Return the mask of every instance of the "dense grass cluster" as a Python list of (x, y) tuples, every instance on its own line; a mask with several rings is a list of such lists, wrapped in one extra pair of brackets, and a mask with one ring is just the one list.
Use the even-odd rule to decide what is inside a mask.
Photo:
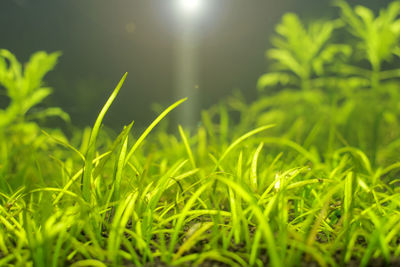
[[(296, 14), (286, 14), (278, 26), (273, 49), (266, 52), (272, 63), (272, 70), (259, 79), (259, 88), (265, 91), (255, 103), (247, 104), (238, 94), (202, 114), (202, 123), (195, 129), (177, 128), (177, 134), (168, 134), (159, 124), (171, 111), (178, 112), (182, 99), (165, 109), (140, 136), (131, 134), (132, 122), (116, 135), (102, 129), (102, 121), (126, 78), (125, 74), (112, 93), (92, 128), (76, 131), (68, 139), (59, 129), (44, 129), (39, 122), (50, 116), (57, 116), (68, 122), (70, 117), (58, 108), (34, 109), (52, 90), (43, 86), (42, 78), (55, 66), (59, 54), (35, 53), (24, 68), (8, 50), (0, 50), (0, 85), (10, 100), (8, 106), (0, 111), (0, 266), (118, 266), (122, 265), (149, 266), (185, 266), (214, 264), (236, 266), (308, 266), (315, 263), (321, 266), (400, 264), (400, 149), (400, 69), (394, 68), (400, 49), (400, 2), (393, 2), (376, 17), (371, 10), (361, 6), (353, 8), (343, 1), (336, 1), (343, 14), (333, 21), (313, 22), (306, 28)], [(233, 121), (231, 114), (240, 112), (240, 120)], [(346, 43), (336, 41), (345, 36)]]

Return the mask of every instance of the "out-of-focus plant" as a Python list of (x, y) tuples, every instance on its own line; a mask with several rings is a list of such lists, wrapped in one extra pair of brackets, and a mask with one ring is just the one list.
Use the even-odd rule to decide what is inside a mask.
[[(399, 96), (396, 79), (400, 78), (400, 69), (394, 67), (393, 60), (399, 55), (400, 25), (400, 1), (394, 1), (386, 8), (381, 10), (376, 17), (373, 11), (364, 6), (359, 5), (352, 8), (346, 1), (339, 0), (334, 3), (341, 9), (341, 20), (346, 24), (346, 28), (351, 35), (355, 37), (354, 41), (356, 49), (350, 63), (344, 65), (339, 69), (341, 74), (345, 76), (347, 81), (363, 81), (352, 87), (357, 89), (349, 92), (345, 82), (340, 89), (348, 100), (346, 104), (351, 110), (346, 125), (343, 125), (343, 134), (350, 143), (366, 150), (373, 161), (379, 160), (379, 145), (383, 148), (389, 147), (393, 150), (393, 144), (399, 136), (393, 133), (400, 129), (399, 117), (400, 113)], [(387, 153), (391, 154), (386, 148), (384, 158), (388, 158)], [(367, 124), (370, 131), (363, 130)]]
[(400, 77), (400, 69), (388, 70), (383, 70), (382, 66), (384, 62), (391, 62), (394, 55), (400, 56), (400, 48), (398, 44), (400, 37), (400, 1), (395, 1), (390, 3), (387, 9), (381, 9), (379, 15), (375, 17), (373, 11), (364, 6), (359, 5), (353, 8), (346, 2), (342, 0), (339, 0), (334, 3), (341, 9), (341, 20), (346, 23), (346, 28), (351, 34), (357, 38), (357, 47), (355, 55), (356, 59), (361, 60), (366, 59), (369, 63), (372, 69), (358, 68), (350, 66), (341, 69), (351, 75), (357, 75), (366, 78), (370, 80), (370, 86), (375, 89), (379, 90), (380, 81), (391, 78)]
[(49, 108), (39, 111), (27, 113), (34, 107), (42, 102), (53, 90), (49, 87), (45, 87), (42, 80), (47, 73), (54, 68), (60, 55), (58, 52), (49, 54), (42, 52), (35, 53), (26, 64), (23, 71), (22, 66), (11, 52), (2, 48), (0, 51), (0, 86), (4, 88), (10, 102), (6, 109), (0, 109), (0, 129), (4, 129), (12, 124), (30, 121), (33, 119), (42, 118), (49, 116), (60, 116), (65, 120), (69, 120), (69, 116), (59, 108)]
[[(270, 71), (259, 78), (258, 88), (262, 94), (258, 100), (250, 104), (246, 104), (242, 97), (232, 97), (229, 105), (241, 113), (239, 132), (243, 132), (253, 125), (262, 125), (266, 123), (275, 123), (279, 124), (271, 132), (282, 137), (287, 138), (302, 144), (307, 147), (317, 147), (321, 154), (327, 156), (336, 148), (349, 145), (363, 149), (371, 159), (373, 164), (381, 158), (388, 160), (399, 145), (397, 140), (400, 129), (400, 95), (397, 87), (400, 69), (394, 67), (393, 60), (400, 55), (399, 41), (400, 35), (400, 1), (393, 2), (376, 16), (371, 10), (363, 6), (352, 7), (344, 1), (340, 0), (334, 3), (340, 7), (341, 15), (338, 19), (327, 21), (315, 21), (305, 25), (295, 14), (289, 13), (284, 15), (281, 22), (276, 28), (277, 35), (272, 40), (273, 48), (266, 51), (266, 55), (270, 63)], [(342, 40), (340, 44), (337, 40)]]
[(349, 56), (351, 52), (351, 46), (344, 44), (335, 44), (331, 42), (332, 35), (335, 29), (339, 28), (341, 24), (339, 20), (319, 21), (310, 23), (307, 28), (303, 24), (296, 14), (288, 13), (283, 16), (282, 21), (276, 28), (277, 35), (271, 40), (274, 48), (267, 50), (266, 55), (273, 63), (271, 67), (272, 71), (261, 76), (258, 82), (258, 87), (260, 90), (280, 84), (286, 88), (291, 87), (299, 88), (303, 90), (309, 90), (315, 87), (312, 83), (313, 78), (322, 76), (327, 73), (327, 69), (338, 62), (337, 56)]
[(38, 158), (36, 149), (48, 145), (48, 138), (41, 134), (37, 121), (50, 116), (56, 116), (61, 117), (64, 121), (69, 121), (69, 116), (59, 108), (54, 107), (44, 109), (34, 108), (53, 92), (50, 87), (44, 86), (43, 79), (46, 74), (54, 68), (60, 55), (58, 52), (49, 54), (42, 52), (38, 52), (32, 55), (29, 61), (23, 66), (10, 51), (1, 48), (0, 53), (0, 89), (4, 97), (8, 97), (8, 106), (0, 110), (0, 156), (2, 164), (0, 166), (0, 185), (4, 191), (6, 188), (6, 180), (18, 180), (17, 178), (13, 178), (8, 175), (5, 178), (5, 173), (11, 173), (18, 177), (25, 179), (29, 176), (35, 176), (31, 173), (25, 173), (24, 165), (32, 161), (37, 163)]
[(270, 71), (259, 78), (257, 87), (263, 93), (259, 100), (249, 106), (235, 98), (230, 104), (243, 114), (240, 127), (244, 131), (252, 124), (262, 125), (266, 123), (277, 122), (277, 126), (273, 131), (277, 134), (301, 143), (305, 142), (311, 145), (319, 132), (328, 129), (322, 125), (331, 119), (331, 106), (334, 101), (331, 93), (326, 94), (326, 85), (330, 82), (341, 62), (345, 61), (351, 54), (352, 50), (348, 44), (341, 44), (332, 42), (334, 32), (342, 26), (343, 22), (339, 20), (314, 21), (305, 26), (296, 14), (288, 13), (283, 16), (281, 23), (276, 26), (277, 35), (272, 38), (273, 48), (266, 51), (266, 56), (271, 62)]

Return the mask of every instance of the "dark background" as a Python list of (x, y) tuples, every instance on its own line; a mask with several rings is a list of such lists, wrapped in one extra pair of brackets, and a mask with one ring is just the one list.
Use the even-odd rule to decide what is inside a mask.
[[(172, 4), (174, 0), (0, 0), (0, 48), (5, 48), (13, 52), (20, 61), (26, 62), (32, 53), (39, 50), (44, 50), (48, 52), (59, 51), (63, 53), (55, 70), (47, 75), (45, 82), (54, 88), (54, 92), (45, 105), (60, 106), (71, 115), (74, 124), (81, 126), (93, 123), (106, 99), (124, 73), (129, 72), (128, 78), (121, 91), (106, 117), (106, 123), (113, 127), (120, 127), (134, 119), (138, 126), (148, 125), (155, 117), (155, 113), (152, 109), (152, 103), (159, 103), (165, 107), (175, 101), (174, 90), (175, 77), (174, 68), (176, 52), (175, 46), (180, 27), (178, 18), (179, 14)], [(258, 77), (266, 71), (268, 67), (264, 55), (275, 26), (285, 12), (296, 12), (305, 20), (337, 17), (339, 11), (331, 5), (331, 1), (323, 0), (205, 0), (203, 14), (197, 19), (198, 49), (200, 61), (199, 72), (200, 103), (202, 108), (207, 108), (229, 94), (235, 89), (240, 89), (250, 102), (257, 96), (256, 85)], [(348, 1), (352, 4), (362, 4), (375, 10), (386, 6), (391, 0)]]

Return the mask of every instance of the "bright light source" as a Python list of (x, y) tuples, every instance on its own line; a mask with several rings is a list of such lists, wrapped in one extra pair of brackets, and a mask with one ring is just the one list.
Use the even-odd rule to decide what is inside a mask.
[(202, 0), (179, 0), (181, 8), (184, 12), (192, 14), (199, 11), (201, 8), (201, 4)]

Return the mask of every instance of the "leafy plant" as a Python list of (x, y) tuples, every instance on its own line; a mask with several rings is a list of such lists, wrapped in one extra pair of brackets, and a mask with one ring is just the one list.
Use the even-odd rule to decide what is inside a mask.
[[(359, 81), (354, 85), (355, 90), (350, 91), (345, 88), (348, 83), (343, 83), (341, 91), (348, 100), (345, 104), (351, 111), (342, 131), (348, 142), (366, 150), (374, 162), (381, 159), (378, 141), (383, 135), (385, 141), (380, 144), (384, 147), (389, 146), (394, 142), (396, 137), (389, 133), (399, 130), (399, 117), (400, 111), (398, 107), (399, 95), (395, 87), (400, 73), (393, 63), (394, 57), (398, 56), (400, 32), (400, 2), (394, 1), (385, 9), (381, 9), (378, 16), (374, 15), (373, 11), (363, 6), (352, 7), (344, 1), (336, 1), (335, 4), (341, 9), (341, 20), (346, 23), (346, 29), (355, 37), (354, 41), (356, 48), (352, 61), (340, 68), (340, 72), (346, 76), (346, 80)], [(371, 131), (364, 134), (361, 133), (365, 125), (370, 125)], [(364, 66), (365, 61), (369, 63), (370, 68)], [(359, 116), (364, 113), (369, 116)], [(358, 136), (353, 134), (359, 132)]]
[(365, 59), (370, 63), (371, 71), (360, 69), (350, 67), (346, 69), (349, 73), (359, 75), (369, 80), (372, 88), (376, 90), (381, 90), (380, 85), (380, 80), (385, 79), (399, 77), (399, 70), (393, 70), (382, 72), (383, 63), (392, 61), (394, 55), (399, 55), (400, 48), (398, 44), (400, 37), (400, 2), (394, 1), (385, 9), (381, 9), (379, 16), (375, 16), (373, 11), (364, 6), (357, 6), (353, 9), (344, 0), (339, 0), (334, 3), (341, 9), (341, 19), (345, 22), (350, 33), (357, 38), (357, 50), (359, 59)]
[(267, 58), (271, 59), (273, 63), (272, 68), (275, 70), (261, 76), (258, 82), (258, 87), (260, 90), (280, 84), (285, 87), (292, 86), (304, 90), (310, 90), (316, 87), (311, 81), (317, 76), (320, 77), (327, 74), (327, 69), (338, 62), (337, 56), (349, 56), (351, 52), (351, 46), (344, 44), (335, 44), (331, 43), (332, 35), (335, 29), (339, 28), (341, 25), (340, 21), (318, 21), (310, 23), (306, 28), (295, 13), (287, 13), (282, 17), (282, 21), (276, 28), (276, 32), (280, 35), (273, 37), (272, 42), (274, 48), (268, 50), (266, 53)]
[[(250, 126), (279, 121), (279, 127), (274, 129), (276, 134), (303, 144), (307, 147), (314, 146), (325, 156), (331, 153), (332, 149), (348, 145), (361, 148), (372, 158), (372, 162), (387, 160), (389, 154), (393, 155), (397, 137), (394, 133), (399, 127), (399, 92), (395, 89), (399, 72), (391, 63), (398, 52), (400, 5), (398, 1), (393, 2), (376, 17), (370, 9), (359, 5), (353, 9), (344, 1), (336, 1), (335, 4), (341, 8), (341, 17), (332, 21), (314, 21), (306, 28), (297, 15), (290, 13), (284, 15), (281, 22), (276, 28), (278, 36), (272, 39), (273, 48), (265, 52), (271, 63), (272, 71), (261, 76), (258, 82), (258, 89), (265, 91), (256, 102), (247, 105), (239, 98), (232, 98), (229, 104), (243, 115), (238, 129), (244, 129)], [(347, 36), (346, 43), (334, 43), (335, 37), (334, 33), (345, 36), (347, 29), (356, 39)], [(365, 62), (369, 62), (371, 69), (365, 68)], [(378, 142), (381, 136), (385, 136), (384, 141)], [(384, 147), (390, 147), (390, 149), (380, 149)]]
[[(2, 190), (8, 190), (7, 180), (15, 185), (22, 184), (31, 184), (27, 182), (29, 176), (39, 177), (28, 170), (24, 164), (16, 163), (20, 161), (30, 164), (42, 160), (36, 151), (40, 147), (48, 149), (49, 142), (47, 142), (47, 138), (40, 133), (40, 129), (36, 121), (51, 116), (58, 116), (68, 122), (70, 117), (59, 108), (55, 107), (35, 110), (35, 106), (39, 105), (52, 91), (50, 87), (45, 87), (42, 80), (47, 73), (54, 68), (60, 53), (56, 53), (48, 54), (44, 52), (39, 52), (35, 53), (24, 67), (18, 61), (12, 53), (4, 49), (0, 49), (0, 87), (8, 98), (8, 106), (4, 109), (0, 109), (0, 146), (2, 152), (0, 158), (3, 163), (0, 169), (0, 185)], [(59, 133), (60, 139), (63, 135)], [(57, 131), (53, 131), (55, 135)]]
[(44, 52), (38, 52), (33, 55), (30, 60), (23, 69), (21, 64), (17, 60), (13, 54), (7, 50), (1, 48), (0, 53), (0, 85), (6, 90), (5, 92), (9, 100), (9, 104), (7, 108), (0, 111), (0, 129), (4, 129), (14, 123), (22, 123), (37, 118), (42, 118), (48, 116), (60, 116), (65, 120), (69, 120), (68, 115), (59, 108), (48, 108), (41, 111), (37, 111), (32, 113), (27, 116), (28, 112), (34, 107), (42, 102), (47, 96), (51, 94), (51, 87), (43, 87), (43, 78), (48, 72), (54, 68), (60, 53), (56, 53), (48, 54)]

